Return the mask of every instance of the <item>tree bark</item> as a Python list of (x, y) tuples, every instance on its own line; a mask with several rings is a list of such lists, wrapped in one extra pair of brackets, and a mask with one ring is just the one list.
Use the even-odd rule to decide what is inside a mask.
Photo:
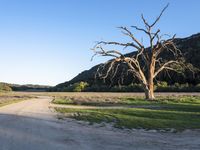
[(151, 86), (151, 88), (147, 90), (145, 90), (145, 96), (146, 100), (154, 100), (155, 99), (153, 86)]
[(145, 89), (145, 96), (146, 100), (154, 100), (155, 99), (154, 92), (154, 86), (153, 77), (148, 83), (148, 87), (149, 88)]
[(155, 65), (155, 60), (153, 56), (151, 62), (149, 69), (149, 71), (148, 76), (149, 74), (148, 79), (148, 89), (146, 93), (146, 99), (149, 100), (154, 100), (155, 99), (154, 92), (154, 79)]

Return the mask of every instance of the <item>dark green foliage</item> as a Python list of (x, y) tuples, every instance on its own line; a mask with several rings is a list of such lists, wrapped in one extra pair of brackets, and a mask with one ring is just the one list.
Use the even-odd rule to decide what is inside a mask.
[(34, 85), (30, 84), (24, 85), (10, 84), (10, 87), (12, 87), (13, 91), (26, 91), (39, 92), (43, 92), (48, 91), (51, 87), (50, 86), (38, 85)]
[(143, 92), (143, 90), (141, 84), (131, 84), (127, 86), (114, 86), (112, 89), (111, 87), (111, 92)]
[(162, 86), (156, 86), (156, 90), (154, 91), (161, 92), (200, 92), (200, 88), (199, 84), (195, 85), (189, 85), (188, 83), (182, 84), (176, 83), (173, 85), (169, 85), (164, 87)]
[[(155, 86), (155, 91), (158, 92), (200, 92), (200, 84), (194, 85), (189, 85), (188, 83), (182, 84), (176, 83), (172, 85), (168, 85), (168, 83), (164, 81), (160, 82), (158, 82)], [(85, 91), (90, 92), (143, 92), (142, 86), (139, 84), (131, 84), (127, 86), (125, 85), (121, 86), (117, 86), (111, 87), (104, 85), (94, 85), (90, 87), (90, 86), (85, 89)]]
[(104, 84), (100, 85), (94, 84), (96, 85), (88, 86), (85, 90), (85, 92), (104, 92), (111, 91), (111, 87), (110, 87), (106, 85), (102, 85)]
[[(139, 84), (132, 84), (128, 85), (116, 86), (111, 87), (107, 85), (94, 85), (90, 86), (87, 84), (85, 85), (88, 85), (81, 88), (82, 87), (78, 84), (80, 83), (77, 83), (70, 86), (58, 89), (59, 88), (52, 89), (52, 91), (63, 92), (143, 92), (142, 86)], [(195, 85), (189, 84), (188, 83), (182, 84), (176, 83), (172, 85), (167, 85), (169, 84), (165, 81), (161, 81), (163, 82), (158, 82), (155, 86), (155, 91), (158, 92), (200, 92), (200, 84)]]

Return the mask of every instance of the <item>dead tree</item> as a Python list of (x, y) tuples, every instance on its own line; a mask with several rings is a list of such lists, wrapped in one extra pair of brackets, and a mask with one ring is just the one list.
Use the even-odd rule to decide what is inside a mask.
[[(101, 66), (102, 69), (102, 66), (105, 73), (99, 72), (103, 70), (98, 68), (97, 73), (101, 78), (114, 77), (118, 70), (118, 66), (122, 63), (127, 63), (128, 67), (127, 71), (132, 73), (134, 77), (138, 79), (142, 86), (144, 90), (146, 99), (150, 100), (154, 100), (154, 83), (156, 76), (164, 70), (167, 71), (171, 70), (172, 71), (178, 71), (183, 63), (183, 59), (180, 59), (181, 53), (175, 44), (174, 39), (175, 41), (175, 34), (172, 38), (165, 39), (162, 37), (167, 36), (160, 33), (160, 29), (154, 29), (164, 12), (167, 8), (168, 4), (161, 12), (160, 14), (152, 24), (149, 24), (142, 14), (141, 17), (144, 24), (144, 29), (136, 26), (131, 26), (131, 28), (144, 33), (148, 37), (149, 41), (148, 48), (144, 46), (142, 42), (137, 39), (131, 30), (126, 27), (119, 27), (124, 35), (129, 37), (132, 41), (127, 43), (101, 41), (96, 44), (93, 49), (95, 53), (94, 56), (98, 55), (103, 56), (109, 56), (115, 59), (110, 60)], [(126, 55), (122, 54), (119, 50), (115, 49), (111, 50), (105, 50), (105, 45), (122, 46), (124, 50), (125, 48), (129, 47), (134, 48), (135, 52), (134, 56), (129, 57)], [(170, 59), (163, 58), (163, 55), (167, 55), (170, 56)]]

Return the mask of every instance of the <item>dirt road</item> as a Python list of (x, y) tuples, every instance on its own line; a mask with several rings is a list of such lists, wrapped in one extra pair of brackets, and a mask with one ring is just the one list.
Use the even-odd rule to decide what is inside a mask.
[(0, 150), (151, 150), (174, 150), (172, 149), (181, 150), (200, 150), (200, 132), (194, 131), (187, 131), (180, 133), (159, 133), (155, 131), (142, 131), (138, 130), (132, 131), (125, 131), (108, 127), (93, 126), (71, 120), (58, 120), (56, 117), (56, 113), (49, 109), (49, 103), (52, 99), (49, 97), (41, 97), (43, 96), (33, 99), (6, 106), (0, 108)]

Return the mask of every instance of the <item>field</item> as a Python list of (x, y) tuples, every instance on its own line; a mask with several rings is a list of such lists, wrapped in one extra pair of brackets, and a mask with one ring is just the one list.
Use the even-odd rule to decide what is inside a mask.
[(1, 133), (0, 136), (1, 145), (7, 149), (11, 147), (18, 149), (37, 149), (41, 150), (46, 149), (50, 150), (59, 149), (88, 149), (121, 149), (132, 150), (133, 148), (140, 149), (171, 149), (194, 149), (198, 150), (200, 141), (200, 93), (156, 93), (157, 100), (153, 101), (145, 101), (142, 93), (48, 93), (42, 92), (38, 93), (32, 92), (10, 92), (8, 93), (0, 93), (0, 121), (1, 121), (0, 128)]
[(200, 95), (197, 93), (183, 94), (185, 93), (157, 93), (157, 100), (153, 101), (146, 101), (141, 93), (137, 93), (133, 94), (129, 93), (69, 93), (63, 94), (55, 94), (52, 103), (56, 104), (55, 107), (61, 105), (64, 107), (58, 107), (54, 109), (61, 114), (60, 118), (65, 117), (71, 118), (88, 122), (91, 124), (96, 123), (111, 123), (114, 127), (121, 128), (127, 128), (131, 129), (135, 128), (140, 129), (149, 129), (166, 130), (180, 131), (186, 129), (200, 129)]
[(187, 129), (200, 129), (200, 93), (156, 93), (157, 99), (153, 101), (148, 101), (144, 100), (143, 93), (58, 93), (40, 92), (36, 93), (32, 92), (11, 92), (7, 93), (0, 93), (0, 106), (2, 106), (13, 103), (32, 98), (39, 96), (46, 96), (54, 98), (51, 105), (58, 113), (58, 118), (62, 119), (67, 118), (71, 118), (87, 122), (91, 124), (97, 123), (103, 125), (110, 124), (116, 128), (143, 129), (152, 129), (170, 131), (179, 131)]
[(10, 104), (19, 102), (25, 100), (35, 97), (36, 96), (26, 93), (28, 94), (23, 93), (7, 92), (0, 92), (0, 107), (3, 106), (8, 105)]

